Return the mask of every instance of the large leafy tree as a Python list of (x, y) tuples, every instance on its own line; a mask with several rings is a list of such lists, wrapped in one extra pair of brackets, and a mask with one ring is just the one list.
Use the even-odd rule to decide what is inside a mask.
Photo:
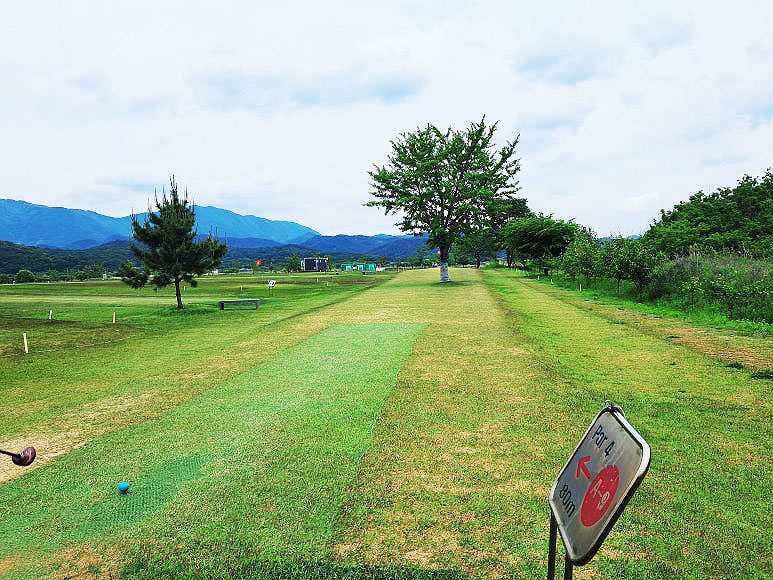
[(519, 188), (515, 176), (520, 168), (519, 160), (514, 157), (518, 138), (495, 150), (494, 137), (497, 124), (487, 125), (484, 118), (479, 122), (473, 122), (467, 129), (460, 131), (450, 129), (442, 131), (429, 123), (426, 128), (402, 134), (399, 139), (391, 142), (392, 152), (388, 157), (389, 163), (368, 173), (372, 179), (373, 195), (376, 199), (364, 205), (384, 208), (385, 214), (401, 214), (403, 219), (396, 224), (403, 231), (418, 235), (424, 232), (428, 234), (428, 247), (438, 247), (440, 254), (440, 282), (448, 282), (448, 260), (451, 246), (467, 234), (486, 227), (489, 207), (497, 200), (512, 199)]
[(287, 272), (301, 272), (302, 262), (300, 255), (295, 253), (288, 257), (287, 262)]
[(507, 267), (511, 268), (513, 263), (514, 255), (512, 250), (506, 242), (503, 233), (504, 227), (509, 223), (517, 219), (534, 216), (533, 212), (529, 209), (525, 198), (509, 198), (505, 199), (496, 199), (489, 207), (490, 225), (490, 229), (493, 236), (493, 242), (496, 246), (497, 250), (504, 249)]
[(467, 234), (459, 240), (457, 246), (455, 246), (464, 258), (469, 258), (475, 263), (477, 268), (480, 268), (482, 260), (487, 258), (494, 257), (497, 251), (496, 237), (490, 226)]
[(556, 258), (562, 254), (578, 232), (578, 227), (575, 223), (552, 219), (551, 215), (540, 215), (513, 220), (504, 226), (502, 233), (505, 244), (515, 256), (530, 260), (535, 264), (546, 269)]
[(178, 310), (183, 308), (180, 289), (181, 282), (186, 282), (195, 287), (197, 283), (195, 277), (218, 267), (228, 248), (226, 243), (222, 243), (210, 233), (206, 239), (198, 240), (195, 225), (195, 207), (188, 202), (187, 191), (180, 197), (177, 184), (172, 175), (169, 195), (163, 192), (161, 198), (155, 196), (156, 213), (150, 206), (146, 219), (141, 224), (136, 216), (132, 216), (133, 237), (139, 244), (130, 244), (130, 250), (144, 265), (144, 270), (138, 270), (130, 263), (124, 264), (118, 269), (123, 281), (133, 287), (142, 287), (149, 281), (156, 288), (164, 287), (174, 283)]

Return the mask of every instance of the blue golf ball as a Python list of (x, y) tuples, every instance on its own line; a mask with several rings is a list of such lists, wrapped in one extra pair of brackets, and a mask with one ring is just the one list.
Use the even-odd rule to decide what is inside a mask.
[(129, 483), (125, 482), (120, 482), (118, 485), (118, 489), (120, 493), (126, 493), (126, 492), (129, 488)]

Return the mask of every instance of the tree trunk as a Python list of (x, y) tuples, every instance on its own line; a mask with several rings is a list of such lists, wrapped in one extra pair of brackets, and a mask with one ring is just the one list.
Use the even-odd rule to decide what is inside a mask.
[(450, 246), (440, 246), (440, 282), (443, 283), (449, 282), (448, 263), (449, 254), (450, 250)]
[(181, 298), (180, 284), (180, 280), (176, 276), (174, 280), (175, 282), (175, 287), (177, 302), (177, 308), (179, 309), (183, 309), (184, 307)]

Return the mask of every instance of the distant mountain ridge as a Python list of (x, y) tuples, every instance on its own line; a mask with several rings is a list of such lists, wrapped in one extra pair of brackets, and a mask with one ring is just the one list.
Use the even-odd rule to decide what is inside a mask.
[(364, 255), (379, 256), (385, 255), (390, 257), (397, 255), (404, 256), (415, 253), (417, 245), (422, 245), (426, 242), (427, 236), (415, 237), (411, 235), (405, 236), (390, 236), (383, 234), (372, 236), (339, 234), (335, 236), (315, 236), (303, 241), (302, 245), (323, 253), (359, 253)]
[[(86, 249), (60, 249), (24, 246), (5, 241), (0, 241), (0, 274), (14, 274), (20, 270), (27, 269), (37, 273), (44, 273), (50, 270), (64, 271), (96, 265), (104, 266), (109, 271), (115, 271), (121, 263), (136, 259), (129, 250), (130, 240), (116, 240), (102, 245)], [(391, 252), (386, 246), (379, 247), (377, 252), (372, 253), (356, 252), (324, 252), (304, 245), (288, 244), (254, 248), (231, 245), (223, 263), (224, 268), (230, 267), (238, 262), (243, 266), (248, 266), (258, 259), (262, 260), (267, 267), (282, 268), (290, 255), (295, 254), (305, 257), (321, 254), (332, 257), (335, 263), (359, 259), (377, 260), (380, 256), (386, 256), (388, 260), (404, 260), (424, 246), (425, 240), (421, 238), (409, 239), (405, 238), (389, 242), (396, 250)]]
[[(0, 199), (0, 273), (14, 273), (23, 268), (40, 271), (81, 267), (94, 263), (102, 263), (109, 268), (116, 268), (120, 262), (133, 258), (128, 249), (131, 239), (131, 216), (116, 218), (102, 215), (91, 211), (44, 206), (16, 200)], [(230, 211), (208, 206), (196, 206), (197, 226), (200, 235), (207, 235), (210, 230), (228, 243), (230, 249), (223, 263), (261, 259), (280, 261), (295, 253), (307, 257), (315, 254), (330, 255), (337, 261), (361, 258), (377, 259), (385, 255), (388, 260), (405, 259), (424, 247), (428, 236), (378, 234), (373, 236), (349, 235), (324, 236), (312, 229), (293, 222), (275, 221), (253, 216), (243, 216)], [(138, 214), (141, 220), (147, 214)]]
[[(131, 238), (131, 216), (117, 218), (103, 215), (92, 211), (40, 205), (17, 200), (0, 199), (0, 239), (27, 246), (67, 249), (84, 249), (104, 244), (116, 240), (127, 240)], [(222, 239), (240, 239), (251, 238), (256, 243), (277, 245), (301, 241), (320, 234), (314, 230), (294, 222), (271, 220), (251, 215), (245, 216), (223, 209), (207, 206), (196, 206), (197, 228), (200, 234), (215, 233)], [(142, 220), (147, 214), (136, 214)]]

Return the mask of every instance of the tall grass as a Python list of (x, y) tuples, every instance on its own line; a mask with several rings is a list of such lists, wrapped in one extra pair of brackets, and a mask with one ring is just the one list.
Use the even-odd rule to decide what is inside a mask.
[(758, 320), (773, 324), (773, 265), (770, 261), (729, 254), (696, 254), (678, 257), (662, 264), (655, 270), (647, 289), (647, 297), (652, 301), (662, 300), (684, 310), (705, 309), (716, 309), (724, 313), (732, 320)]

